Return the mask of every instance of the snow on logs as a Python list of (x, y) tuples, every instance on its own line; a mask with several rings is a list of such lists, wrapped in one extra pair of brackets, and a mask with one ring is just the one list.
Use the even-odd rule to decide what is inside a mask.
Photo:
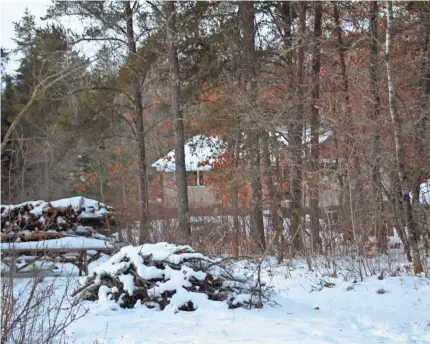
[(220, 259), (214, 260), (200, 253), (195, 252), (190, 246), (178, 246), (162, 242), (155, 244), (147, 244), (135, 247), (131, 246), (124, 247), (107, 261), (98, 266), (94, 271), (93, 275), (88, 277), (84, 285), (78, 288), (73, 294), (85, 300), (96, 301), (100, 308), (107, 309), (131, 308), (140, 305), (161, 310), (169, 309), (175, 312), (180, 311), (192, 311), (217, 301), (222, 301), (218, 305), (231, 308), (244, 307), (250, 308), (258, 305), (257, 291), (252, 282), (252, 278), (233, 274)]
[(31, 201), (16, 205), (1, 205), (1, 242), (20, 241), (27, 241), (45, 239), (52, 239), (62, 237), (64, 232), (72, 231), (75, 235), (91, 235), (92, 227), (99, 228), (105, 228), (107, 225), (107, 221), (114, 222), (113, 212), (113, 208), (97, 201), (81, 197), (74, 197), (50, 202), (40, 201)]

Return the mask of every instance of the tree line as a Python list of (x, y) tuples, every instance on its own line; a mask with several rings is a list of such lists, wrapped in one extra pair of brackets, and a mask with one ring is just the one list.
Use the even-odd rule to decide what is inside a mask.
[[(149, 166), (171, 148), (175, 150), (175, 171), (179, 228), (185, 241), (192, 241), (184, 144), (194, 133), (222, 136), (227, 143), (226, 164), (213, 173), (219, 178), (213, 184), (232, 209), (234, 252), (239, 253), (241, 236), (240, 213), (247, 207), (250, 220), (250, 237), (256, 251), (276, 250), (280, 260), (286, 250), (317, 253), (323, 251), (322, 234), (332, 220), (353, 243), (375, 235), (379, 250), (386, 250), (391, 230), (394, 226), (417, 273), (422, 271), (422, 255), (428, 252), (430, 236), (428, 207), (420, 205), (420, 185), (430, 178), (430, 136), (428, 127), (430, 94), (430, 2), (285, 2), (275, 1), (253, 2), (167, 2), (155, 1), (135, 1), (53, 2), (43, 19), (47, 22), (39, 28), (28, 10), (15, 25), (15, 51), (2, 50), (2, 198), (14, 202), (37, 198), (61, 197), (72, 192), (94, 195), (108, 200), (120, 198), (124, 207), (134, 206), (139, 213), (140, 242), (151, 239), (150, 203), (153, 197), (151, 187), (157, 179)], [(5, 63), (16, 52), (22, 56), (18, 70), (6, 74)], [(289, 212), (288, 238), (285, 233), (282, 209), (287, 199)], [(74, 29), (65, 29), (60, 22), (71, 17), (81, 23)], [(265, 227), (263, 211), (269, 207), (271, 236)], [(336, 212), (324, 204), (327, 197), (335, 198)]]

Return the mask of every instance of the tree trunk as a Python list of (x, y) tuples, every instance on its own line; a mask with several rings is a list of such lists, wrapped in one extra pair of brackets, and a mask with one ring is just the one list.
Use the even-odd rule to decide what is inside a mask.
[(408, 231), (414, 268), (414, 273), (418, 274), (422, 272), (423, 270), (418, 246), (419, 238), (418, 230), (415, 225), (409, 193), (408, 182), (408, 177), (405, 164), (405, 159), (402, 132), (402, 128), (399, 115), (398, 115), (396, 107), (396, 93), (394, 77), (393, 64), (392, 60), (393, 58), (393, 12), (392, 1), (387, 1), (387, 21), (386, 44), (386, 62), (388, 85), (388, 90), (389, 108), (393, 127), (395, 143), (395, 148), (397, 168), (397, 172), (399, 176), (403, 202), (403, 210), (405, 219), (405, 223)]
[(312, 244), (312, 250), (316, 253), (320, 251), (321, 247), (321, 243), (319, 225), (319, 162), (319, 138), (320, 122), (319, 109), (320, 87), (321, 52), (322, 18), (322, 2), (315, 2), (314, 36), (314, 41), (312, 63), (312, 93), (310, 129), (311, 129), (310, 145), (311, 153), (311, 180), (309, 185), (310, 189), (310, 224)]
[[(270, 209), (270, 213), (271, 219), (274, 235), (273, 242), (278, 243), (281, 238), (282, 230), (282, 220), (279, 215), (280, 211), (280, 203), (277, 190), (276, 189), (273, 176), (274, 169), (272, 167), (270, 143), (270, 137), (265, 137), (263, 144), (263, 149), (265, 169), (264, 169), (266, 177), (267, 187), (269, 200), (268, 201)], [(281, 255), (278, 251), (278, 259), (280, 255)], [(276, 245), (276, 248), (279, 248), (279, 245)], [(276, 141), (273, 142), (276, 144)]]
[(171, 80), (171, 109), (172, 115), (175, 119), (176, 130), (175, 141), (175, 171), (177, 190), (177, 201), (179, 221), (179, 225), (185, 236), (188, 242), (191, 238), (191, 230), (189, 218), (189, 210), (188, 195), (187, 178), (185, 160), (185, 152), (184, 119), (180, 104), (180, 78), (179, 63), (177, 54), (176, 39), (176, 24), (175, 1), (166, 1), (165, 6), (167, 21), (167, 39), (168, 57)]
[(240, 150), (240, 131), (239, 126), (234, 133), (235, 135), (232, 149), (233, 173), (233, 180), (232, 201), (233, 219), (234, 241), (234, 253), (237, 258), (240, 253), (240, 234), (239, 211), (239, 181), (238, 170)]
[(430, 108), (430, 13), (428, 9), (427, 12), (422, 12), (422, 25), (426, 34), (423, 49), (420, 75), (421, 75), (420, 83), (419, 102), (419, 110), (418, 115), (414, 123), (415, 131), (414, 143), (415, 153), (415, 166), (416, 170), (413, 188), (413, 203), (414, 207), (418, 206), (419, 201), (420, 185), (428, 176), (428, 172), (426, 168), (421, 162), (425, 155), (426, 151), (426, 146), (425, 139), (428, 127)]
[(52, 199), (51, 194), (50, 180), (49, 165), (49, 158), (48, 153), (46, 150), (43, 164), (44, 166), (44, 187), (45, 195), (46, 199), (50, 201)]
[(344, 149), (343, 159), (337, 159), (338, 171), (338, 178), (340, 190), (340, 198), (339, 202), (340, 208), (340, 214), (341, 222), (344, 227), (352, 228), (352, 221), (349, 207), (350, 201), (350, 197), (349, 197), (351, 185), (346, 181), (350, 180), (349, 172), (350, 174), (349, 168), (346, 164), (352, 155), (353, 143), (351, 139), (351, 134), (354, 130), (350, 116), (352, 112), (349, 90), (349, 82), (346, 63), (346, 48), (343, 42), (342, 33), (342, 28), (339, 13), (338, 4), (334, 2), (334, 16), (336, 29), (338, 48), (339, 61), (341, 69), (342, 87), (343, 94), (344, 96), (345, 108), (340, 110), (341, 117), (342, 119), (340, 129), (337, 133), (339, 134), (340, 144)]
[[(241, 134), (241, 118), (240, 114), (236, 114), (236, 126), (230, 130), (232, 136), (231, 151), (230, 151), (233, 169), (232, 203), (234, 239), (234, 256), (239, 257), (241, 246), (241, 236), (239, 203), (239, 173), (238, 169), (240, 161)], [(234, 66), (234, 78), (237, 82), (240, 88), (242, 88), (241, 81), (242, 77), (241, 68), (241, 62), (242, 58), (241, 53), (241, 39), (240, 35), (237, 35), (236, 42), (237, 52), (236, 59), (233, 64)], [(240, 23), (241, 7), (238, 5), (237, 17)], [(246, 239), (246, 232), (244, 237)]]
[(388, 244), (387, 239), (387, 234), (382, 225), (382, 186), (379, 172), (380, 164), (380, 155), (379, 151), (380, 141), (380, 129), (378, 121), (380, 110), (380, 100), (378, 82), (377, 66), (378, 58), (378, 5), (377, 1), (369, 3), (371, 7), (370, 24), (369, 66), (371, 101), (372, 99), (371, 113), (370, 117), (373, 125), (373, 132), (371, 154), (370, 162), (371, 166), (373, 200), (375, 203), (374, 223), (375, 225), (374, 229), (377, 240), (378, 249), (386, 250)]
[[(295, 84), (294, 79), (295, 78), (294, 71), (293, 58), (294, 52), (292, 42), (292, 24), (293, 18), (292, 2), (285, 1), (276, 3), (279, 14), (282, 19), (282, 27), (284, 47), (286, 69), (285, 67), (285, 83), (288, 89), (293, 89)], [(282, 172), (279, 159), (279, 146), (276, 146), (276, 166), (277, 182), (281, 183), (281, 174), (286, 181), (291, 177), (291, 169), (286, 168)], [(282, 229), (279, 243), (278, 254), (278, 260), (279, 262), (283, 261), (285, 241), (283, 228), (284, 224), (283, 219), (283, 213), (281, 221)], [(283, 117), (285, 123), (289, 123), (291, 114), (286, 110)], [(282, 197), (284, 199), (291, 196), (291, 184), (289, 185), (290, 193), (285, 192)], [(292, 103), (293, 99), (288, 93), (284, 95), (287, 97), (287, 102)], [(291, 234), (291, 226), (289, 229)], [(274, 140), (278, 140), (275, 137)]]
[(282, 209), (281, 195), (281, 191), (278, 189), (283, 181), (281, 167), (280, 157), (279, 144), (278, 140), (275, 136), (272, 138), (274, 147), (275, 155), (275, 177), (276, 183), (275, 187), (276, 205), (276, 215), (279, 219), (279, 228), (280, 234), (278, 242), (277, 252), (277, 256), (278, 264), (282, 262), (284, 258), (284, 240), (285, 242), (284, 233), (284, 217)]
[(402, 194), (399, 180), (397, 172), (391, 172), (390, 175), (391, 193), (392, 197), (391, 197), (394, 213), (396, 228), (398, 235), (402, 242), (404, 247), (404, 251), (407, 258), (408, 262), (412, 262), (412, 258), (411, 256), (409, 238), (408, 240), (407, 234), (404, 229), (406, 226), (404, 222), (402, 203), (402, 199), (401, 194)]
[[(249, 131), (247, 140), (249, 147), (250, 157), (249, 161), (250, 165), (250, 215), (251, 233), (260, 252), (264, 252), (266, 247), (262, 209), (261, 174), (260, 159), (260, 136), (256, 119), (252, 117), (249, 122), (251, 127)], [(252, 113), (257, 95), (257, 79), (255, 67), (255, 47), (254, 6), (252, 1), (245, 1), (239, 3), (242, 20), (243, 45), (242, 54), (243, 52), (244, 88), (249, 100), (249, 104), (251, 104), (250, 110)]]
[(249, 146), (250, 144), (250, 159), (249, 157), (250, 165), (251, 182), (250, 195), (250, 220), (251, 233), (260, 252), (263, 253), (266, 248), (264, 226), (262, 208), (262, 194), (261, 187), (262, 189), (261, 178), (261, 171), (260, 167), (261, 163), (260, 150), (260, 138), (256, 135), (250, 135)]
[(300, 8), (299, 17), (298, 47), (297, 54), (297, 89), (296, 93), (297, 105), (297, 111), (295, 117), (290, 125), (291, 152), (290, 183), (290, 193), (291, 197), (290, 210), (291, 217), (290, 222), (290, 232), (292, 239), (292, 246), (295, 251), (303, 251), (304, 245), (302, 218), (302, 159), (303, 154), (302, 143), (303, 127), (304, 105), (304, 60), (305, 56), (304, 37), (306, 25), (306, 2), (302, 2), (298, 4)]
[[(150, 240), (148, 214), (148, 198), (147, 175), (146, 147), (145, 144), (145, 131), (143, 117), (143, 110), (142, 97), (140, 85), (140, 81), (136, 75), (133, 78), (132, 84), (134, 107), (134, 119), (136, 126), (136, 136), (138, 147), (139, 184), (140, 219), (140, 233), (139, 242), (142, 244)], [(128, 56), (129, 59), (135, 58), (137, 53), (134, 35), (133, 12), (130, 2), (124, 2), (127, 26), (127, 34)]]

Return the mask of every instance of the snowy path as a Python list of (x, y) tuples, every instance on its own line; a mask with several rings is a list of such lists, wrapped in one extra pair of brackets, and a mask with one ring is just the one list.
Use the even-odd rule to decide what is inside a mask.
[[(112, 311), (100, 309), (95, 304), (91, 304), (89, 313), (70, 328), (71, 339), (79, 343), (103, 343), (107, 344), (174, 343), (180, 344), (199, 343), (304, 343), (308, 344), (319, 343), (430, 343), (430, 279), (407, 277), (388, 277), (382, 281), (373, 276), (362, 283), (355, 284), (352, 290), (347, 291), (347, 287), (353, 285), (340, 279), (326, 279), (336, 284), (334, 288), (325, 288), (321, 291), (308, 293), (319, 280), (309, 274), (295, 270), (291, 279), (285, 279), (280, 273), (272, 280), (273, 284), (281, 292), (273, 299), (280, 305), (276, 307), (265, 306), (262, 310), (225, 309), (222, 304), (215, 303), (211, 307), (191, 312), (182, 312), (175, 314), (168, 312), (159, 312), (141, 307), (129, 310)], [(386, 294), (377, 294), (376, 290), (382, 288), (386, 289)]]

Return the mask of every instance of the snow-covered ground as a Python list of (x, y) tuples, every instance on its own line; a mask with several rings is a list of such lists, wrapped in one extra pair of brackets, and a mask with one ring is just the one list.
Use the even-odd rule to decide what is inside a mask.
[[(402, 267), (403, 276), (378, 278), (378, 275), (366, 278), (362, 283), (340, 268), (337, 272), (338, 278), (327, 277), (326, 272), (323, 268), (310, 272), (304, 262), (299, 261), (287, 266), (267, 265), (262, 278), (277, 291), (273, 297), (274, 305), (266, 305), (261, 309), (246, 310), (241, 308), (232, 310), (223, 302), (204, 302), (193, 312), (158, 311), (137, 305), (134, 309), (123, 309), (111, 310), (96, 302), (86, 302), (89, 311), (85, 316), (74, 323), (67, 330), (69, 343), (108, 344), (175, 343), (321, 343), (430, 343), (430, 279), (423, 277), (407, 276)], [(76, 277), (56, 277), (56, 283), (62, 285), (66, 279), (73, 284), (85, 281)], [(94, 270), (98, 265), (107, 260), (108, 256), (103, 256), (101, 260), (91, 264), (90, 270)], [(57, 291), (61, 295), (61, 287)]]

